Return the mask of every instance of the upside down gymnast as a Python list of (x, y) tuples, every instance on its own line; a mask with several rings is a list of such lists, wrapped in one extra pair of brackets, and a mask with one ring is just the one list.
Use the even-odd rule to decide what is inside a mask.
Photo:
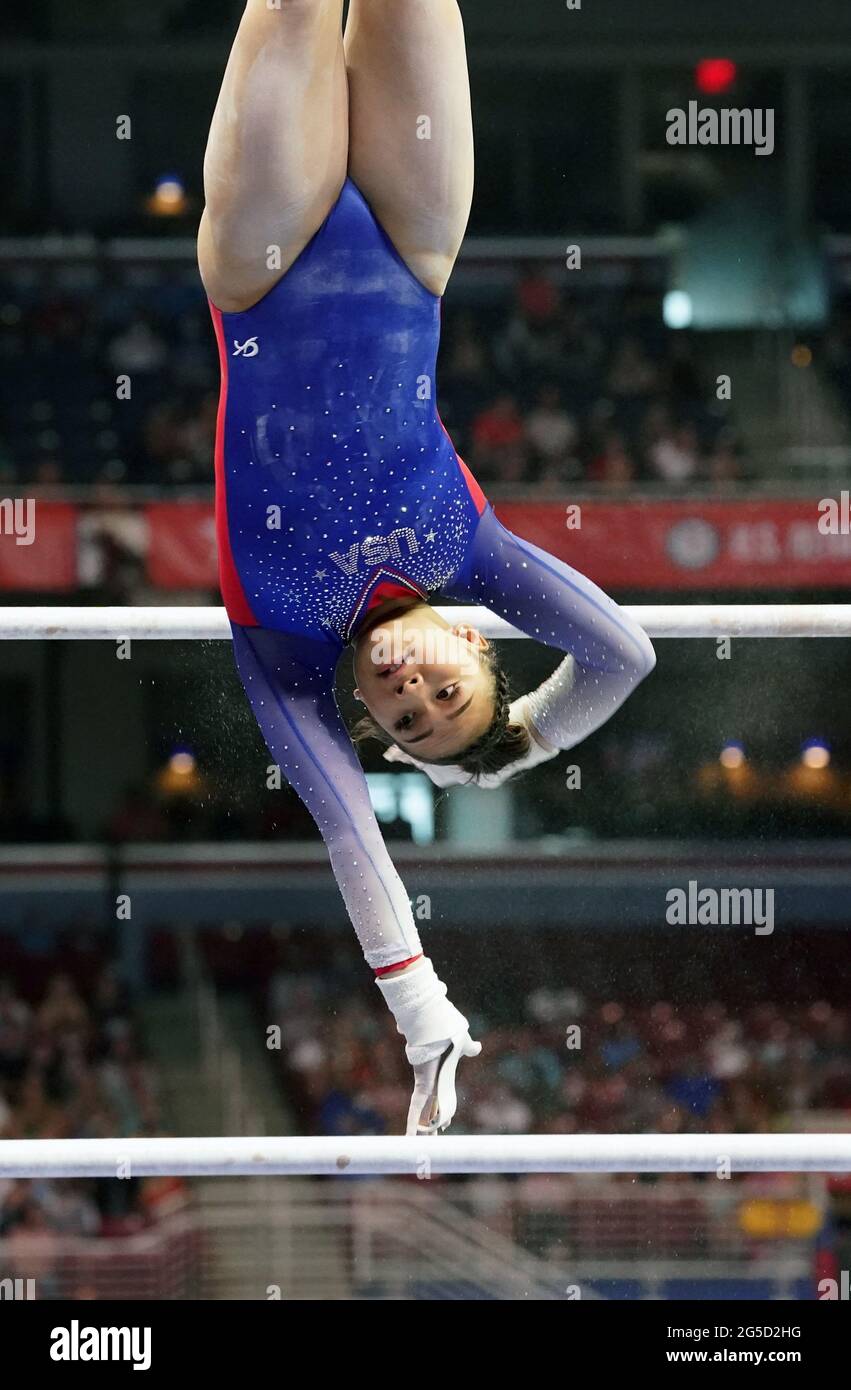
[[(405, 1042), (415, 1079), (406, 1132), (445, 1130), (454, 1113), (457, 1062), (481, 1051), (421, 947), (408, 898), (377, 826), (364, 777), (334, 696), (335, 668), (349, 645), (369, 731), (388, 745), (384, 757), (420, 766), (439, 786), (470, 780), (489, 788), (579, 742), (605, 722), (656, 663), (646, 634), (591, 581), (502, 526), (441, 425), (434, 391), (441, 300), (466, 228), (473, 187), (473, 140), (463, 27), (456, 0), (351, 0), (344, 36), (341, 0), (248, 0), (224, 77), (204, 163), (206, 206), (199, 231), (199, 264), (219, 344), (222, 384), (216, 457), (216, 507), (221, 589), (232, 628), (236, 664), (269, 751), (318, 824), (360, 944)], [(476, 629), (444, 621), (429, 604), (432, 595), (488, 608), (534, 639), (569, 654), (542, 687), (512, 702), (492, 647)]]

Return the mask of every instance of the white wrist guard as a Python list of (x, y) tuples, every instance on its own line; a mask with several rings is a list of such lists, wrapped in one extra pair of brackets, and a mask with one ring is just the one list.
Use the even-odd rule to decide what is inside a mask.
[(407, 1039), (406, 1054), (411, 1065), (417, 1065), (434, 1059), (455, 1038), (468, 1030), (468, 1020), (446, 999), (447, 987), (438, 977), (429, 958), (425, 958), (412, 969), (398, 974), (377, 978), (376, 982), (395, 1018), (398, 1031)]

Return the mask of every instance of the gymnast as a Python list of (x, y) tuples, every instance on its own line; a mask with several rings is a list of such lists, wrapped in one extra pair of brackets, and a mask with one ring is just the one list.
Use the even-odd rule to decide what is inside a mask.
[[(481, 1051), (420, 943), (407, 894), (384, 845), (353, 743), (367, 731), (387, 744), (384, 757), (420, 768), (440, 787), (466, 781), (491, 788), (586, 738), (610, 717), (656, 662), (644, 631), (588, 579), (504, 527), (451, 443), (438, 414), (434, 390), (441, 302), (467, 224), (473, 189), (473, 137), (462, 20), (456, 0), (352, 0), (343, 35), (343, 0), (247, 0), (213, 118), (204, 167), (206, 205), (199, 230), (199, 264), (218, 340), (222, 380), (215, 467), (220, 583), (232, 630), (236, 664), (269, 751), (315, 819), (367, 962), (404, 1038), (415, 1082), (406, 1125), (409, 1135), (443, 1131), (454, 1117), (457, 1062)], [(542, 687), (513, 701), (492, 645), (470, 624), (445, 622), (430, 604), (434, 596), (486, 607), (532, 638), (568, 654)], [(335, 701), (335, 669), (348, 646), (365, 717), (350, 737)]]

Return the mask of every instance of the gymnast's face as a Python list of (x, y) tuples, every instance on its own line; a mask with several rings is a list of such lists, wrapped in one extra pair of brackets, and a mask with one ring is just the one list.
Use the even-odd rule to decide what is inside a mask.
[(426, 761), (456, 756), (483, 735), (493, 719), (493, 677), (482, 655), (489, 645), (476, 629), (463, 625), (450, 626), (424, 604), (378, 624), (356, 640), (354, 654), (355, 696), (364, 703), (373, 719), (401, 748)]

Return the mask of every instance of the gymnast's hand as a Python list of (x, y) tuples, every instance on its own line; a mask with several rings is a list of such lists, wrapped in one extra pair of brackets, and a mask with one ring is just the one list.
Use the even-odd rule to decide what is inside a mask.
[(472, 1040), (467, 1019), (447, 998), (447, 987), (438, 977), (429, 958), (422, 956), (417, 958), (409, 967), (377, 978), (376, 982), (396, 1020), (397, 1029), (406, 1039), (406, 1056), (414, 1071), (415, 1085), (409, 1109), (406, 1130), (406, 1135), (433, 1134), (449, 1126), (456, 1110), (455, 1075), (460, 1057), (475, 1057), (481, 1052), (481, 1044)]
[(477, 1057), (481, 1051), (481, 1043), (473, 1040), (467, 1031), (448, 1043), (443, 1052), (433, 1060), (413, 1066), (415, 1084), (408, 1114), (406, 1135), (434, 1134), (447, 1128), (454, 1116), (457, 1106), (455, 1075), (461, 1057)]

